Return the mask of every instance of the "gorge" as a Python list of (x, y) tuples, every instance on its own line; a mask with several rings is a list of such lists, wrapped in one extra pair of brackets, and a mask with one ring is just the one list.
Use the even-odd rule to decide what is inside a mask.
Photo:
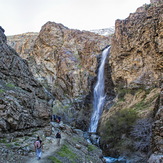
[[(90, 132), (95, 132), (101, 137), (99, 146), (102, 150), (103, 155), (117, 158), (123, 156), (131, 163), (150, 163), (161, 162), (163, 159), (163, 146), (162, 139), (163, 135), (162, 84), (162, 65), (163, 43), (163, 5), (162, 0), (151, 0), (151, 4), (146, 4), (139, 8), (135, 13), (131, 13), (125, 20), (117, 20), (115, 24), (115, 34), (108, 36), (103, 36), (87, 31), (81, 31), (67, 28), (61, 24), (53, 22), (47, 22), (41, 29), (39, 33), (29, 33), (6, 37), (4, 34), (4, 29), (0, 27), (0, 122), (1, 145), (0, 149), (2, 162), (6, 159), (11, 163), (13, 156), (7, 157), (7, 152), (19, 157), (16, 153), (22, 153), (22, 159), (27, 156), (32, 156), (32, 148), (27, 140), (32, 140), (39, 132), (47, 144), (53, 142), (53, 137), (56, 130), (61, 130), (66, 139), (64, 144), (78, 156), (73, 159), (80, 163), (85, 159), (89, 162), (93, 161), (98, 163), (102, 162), (100, 150), (86, 142), (82, 137), (83, 132), (89, 129), (93, 106), (92, 102), (94, 98), (94, 89), (98, 78), (100, 66), (102, 59), (102, 51), (107, 45), (111, 45), (109, 57), (105, 58), (104, 75), (105, 80), (101, 78), (104, 85), (99, 91), (103, 90), (101, 98), (105, 100), (101, 117), (97, 117), (98, 124), (91, 122), (95, 126), (90, 128)], [(56, 128), (55, 123), (50, 124), (50, 117), (53, 113), (61, 117), (64, 124)], [(62, 159), (57, 153), (53, 154), (57, 159)], [(72, 162), (72, 158), (67, 156), (67, 160)], [(12, 148), (8, 148), (9, 144)]]

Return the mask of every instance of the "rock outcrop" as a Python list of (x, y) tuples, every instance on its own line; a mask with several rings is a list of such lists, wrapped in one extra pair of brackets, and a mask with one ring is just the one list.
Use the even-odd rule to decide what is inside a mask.
[(129, 17), (124, 20), (117, 20), (115, 24), (115, 33), (112, 42), (111, 57), (110, 61), (112, 69), (112, 77), (115, 84), (120, 86), (122, 85), (128, 87), (139, 87), (143, 86), (148, 87), (154, 87), (160, 85), (160, 79), (162, 66), (163, 40), (162, 41), (163, 33), (163, 28), (162, 30), (163, 22), (163, 16), (162, 18), (163, 8), (162, 3), (156, 6), (152, 4), (146, 5), (140, 8), (134, 13), (129, 15)]
[(48, 101), (52, 99), (53, 97), (46, 93), (45, 90), (38, 81), (35, 80), (34, 77), (29, 69), (27, 62), (18, 55), (14, 49), (7, 45), (7, 41), (4, 32), (3, 28), (0, 27), (0, 134), (2, 138), (6, 134), (9, 136), (13, 136), (12, 133), (16, 136), (17, 135), (23, 135), (29, 132), (30, 129), (34, 129), (40, 127), (48, 129), (50, 118), (51, 110), (51, 106), (49, 106)]
[(38, 35), (38, 33), (34, 32), (36, 33), (32, 32), (27, 32), (29, 33), (20, 34), (12, 36), (7, 36), (7, 44), (13, 48), (14, 49), (15, 49), (18, 54), (22, 56), (21, 57), (24, 59), (27, 59), (30, 55), (31, 52), (33, 48), (34, 43)]
[[(52, 22), (47, 22), (42, 28), (38, 36), (29, 33), (25, 35), (8, 37), (9, 44), (13, 46), (20, 55), (27, 59), (31, 70), (34, 75), (47, 89), (51, 91), (56, 98), (54, 105), (54, 112), (58, 113), (57, 109), (57, 105), (61, 102), (62, 106), (60, 105), (59, 109), (59, 113), (65, 121), (63, 122), (71, 123), (71, 122), (78, 126), (78, 128), (82, 128), (86, 129), (86, 125), (90, 124), (88, 120), (91, 114), (90, 107), (84, 105), (91, 104), (91, 93), (93, 86), (96, 81), (97, 69), (100, 62), (100, 55), (102, 51), (110, 42), (110, 38), (86, 31), (81, 31), (67, 28), (61, 24), (59, 24)], [(23, 41), (17, 39), (23, 37)], [(28, 50), (30, 46), (32, 49)], [(16, 40), (16, 43), (12, 43)], [(105, 73), (108, 73), (107, 69)]]
[[(25, 56), (26, 51), (28, 51), (28, 55), (31, 55), (27, 59), (30, 64), (31, 70), (36, 78), (40, 80), (45, 85), (49, 85), (53, 92), (59, 99), (63, 99), (66, 95), (69, 98), (77, 97), (83, 94), (88, 94), (90, 87), (90, 81), (95, 75), (97, 65), (97, 61), (96, 56), (101, 53), (101, 50), (110, 43), (109, 38), (102, 36), (86, 31), (81, 31), (77, 30), (69, 29), (61, 24), (59, 24), (52, 22), (47, 22), (42, 28), (37, 38), (34, 37), (37, 35), (30, 35), (30, 40), (26, 39), (26, 40), (22, 45), (22, 40), (18, 41), (14, 44), (16, 36), (8, 37), (9, 43), (14, 48), (15, 48), (18, 53), (19, 51), (21, 56)], [(33, 47), (29, 52), (28, 47)], [(25, 37), (23, 34), (22, 37)], [(26, 35), (27, 38), (29, 35)]]
[(117, 96), (114, 100), (115, 104), (108, 110), (104, 110), (99, 127), (99, 133), (101, 137), (101, 145), (105, 154), (115, 157), (122, 156), (126, 156), (129, 162), (147, 162), (149, 158), (149, 163), (159, 162), (162, 158), (162, 138), (163, 134), (161, 126), (162, 126), (162, 94), (159, 99), (162, 73), (163, 35), (163, 5), (162, 1), (154, 0), (153, 3), (138, 8), (136, 12), (129, 15), (129, 17), (124, 20), (117, 20), (115, 26), (115, 33), (112, 39), (111, 48), (110, 64), (112, 70), (111, 74), (117, 95)]

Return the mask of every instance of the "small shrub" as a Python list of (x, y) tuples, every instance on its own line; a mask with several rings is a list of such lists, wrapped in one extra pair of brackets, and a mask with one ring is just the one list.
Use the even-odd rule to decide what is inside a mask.
[(5, 137), (4, 139), (0, 139), (0, 143), (6, 143), (7, 141), (7, 139)]
[(88, 145), (88, 151), (90, 152), (96, 149), (97, 148), (93, 145)]
[(7, 145), (5, 146), (9, 148), (13, 145), (8, 143), (4, 145)]
[(0, 93), (3, 93), (5, 91), (2, 89), (0, 89)]
[(143, 101), (140, 102), (135, 105), (134, 104), (134, 109), (137, 110), (142, 110), (146, 108), (147, 108), (148, 104), (147, 104)]
[(123, 88), (119, 88), (118, 91), (118, 97), (121, 102), (121, 100), (124, 101), (124, 97), (126, 94), (130, 94), (135, 95), (135, 93), (139, 91), (139, 89), (135, 89)]
[(15, 146), (20, 146), (20, 144), (18, 143), (14, 143)]
[(16, 86), (14, 84), (8, 83), (5, 85), (10, 88), (14, 88)]

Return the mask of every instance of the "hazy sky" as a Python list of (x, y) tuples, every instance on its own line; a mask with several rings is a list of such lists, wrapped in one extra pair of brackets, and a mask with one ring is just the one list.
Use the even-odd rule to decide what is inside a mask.
[(69, 28), (83, 30), (100, 29), (109, 27), (114, 26), (116, 19), (124, 19), (130, 15), (128, 14), (135, 12), (136, 9), (144, 4), (149, 4), (151, 0), (0, 0), (0, 24), (5, 30), (5, 34), (8, 35), (18, 34), (28, 32), (39, 32), (42, 26), (48, 21), (52, 21), (57, 23), (61, 23)]

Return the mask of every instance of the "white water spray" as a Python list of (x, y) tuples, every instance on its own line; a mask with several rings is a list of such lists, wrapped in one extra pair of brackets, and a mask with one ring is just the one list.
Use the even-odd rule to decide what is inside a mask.
[(89, 128), (89, 132), (95, 133), (97, 129), (98, 125), (98, 122), (102, 113), (105, 99), (105, 91), (104, 93), (105, 88), (104, 71), (106, 58), (110, 51), (110, 45), (109, 47), (103, 50), (101, 60), (100, 66), (98, 72), (98, 77), (96, 85), (94, 89), (94, 93), (93, 108), (94, 108), (93, 113), (91, 119), (90, 127)]

